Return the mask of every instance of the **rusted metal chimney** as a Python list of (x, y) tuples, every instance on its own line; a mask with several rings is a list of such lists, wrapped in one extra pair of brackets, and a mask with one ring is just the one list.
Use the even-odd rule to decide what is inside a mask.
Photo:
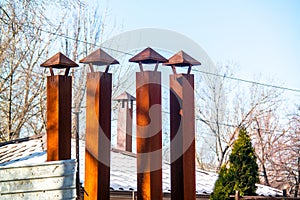
[[(137, 196), (139, 200), (153, 199), (158, 200), (162, 199), (162, 124), (161, 101), (161, 72), (157, 71), (159, 62), (160, 63), (168, 61), (162, 56), (149, 47), (144, 50), (130, 59), (129, 61), (139, 63), (140, 71), (136, 73), (136, 112), (137, 128), (136, 132), (137, 166)], [(155, 68), (154, 71), (144, 71), (143, 64), (155, 64)]]
[[(112, 82), (112, 74), (108, 72), (110, 65), (120, 63), (101, 49), (98, 49), (86, 57), (80, 60), (80, 63), (85, 63), (89, 65), (91, 71), (87, 76), (87, 88), (86, 111), (86, 139), (85, 162), (85, 190), (84, 199), (96, 200), (109, 200), (110, 196), (110, 161), (111, 139), (111, 104)], [(105, 72), (94, 72), (93, 65), (106, 65)]]
[(121, 103), (118, 109), (118, 113), (117, 132), (117, 148), (121, 150), (132, 152), (132, 123), (133, 105), (133, 101), (137, 100), (133, 97), (133, 96), (126, 92), (125, 92), (120, 95), (113, 100), (120, 102)]
[[(196, 199), (195, 164), (195, 124), (194, 101), (194, 75), (190, 74), (192, 65), (198, 65), (202, 64), (184, 52), (180, 51), (169, 59), (165, 65), (171, 66), (173, 70), (173, 75), (170, 75), (170, 122), (171, 164), (171, 199), (178, 199), (185, 200)], [(176, 74), (176, 67), (184, 67), (187, 66), (188, 70), (187, 74)]]
[[(47, 161), (55, 161), (60, 160), (71, 159), (71, 124), (72, 84), (72, 77), (68, 75), (69, 71), (71, 67), (78, 67), (78, 65), (74, 62), (61, 53), (60, 52), (55, 55), (43, 63), (40, 67), (46, 67), (50, 69), (51, 76), (47, 76)], [(65, 75), (54, 75), (53, 68), (61, 69), (65, 69)]]

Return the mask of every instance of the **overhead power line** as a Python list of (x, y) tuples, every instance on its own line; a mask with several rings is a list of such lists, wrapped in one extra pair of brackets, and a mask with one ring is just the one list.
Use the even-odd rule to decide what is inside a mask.
[[(228, 76), (205, 71), (196, 69), (191, 69), (194, 71), (209, 75), (220, 77), (228, 79), (242, 82), (259, 85), (266, 87), (270, 87), (283, 90), (300, 93), (300, 89), (297, 89), (291, 88), (275, 85), (264, 83), (253, 81), (243, 79), (235, 77)], [(56, 35), (56, 36), (71, 40), (82, 43), (90, 45), (93, 45), (97, 47), (113, 51), (127, 55), (134, 56), (134, 54), (126, 52), (111, 48), (100, 45), (98, 45), (94, 43), (73, 38), (69, 36), (59, 33), (54, 32), (40, 28), (28, 25), (23, 25), (23, 27), (27, 27), (32, 29), (36, 29), (49, 34)]]
[(295, 92), (299, 92), (300, 94), (300, 89), (296, 89), (284, 87), (270, 84), (257, 82), (256, 81), (252, 81), (239, 78), (229, 76), (218, 74), (213, 73), (200, 70), (196, 69), (193, 69), (191, 70), (195, 71), (206, 74), (220, 77), (229, 79), (242, 82), (253, 84), (262, 85), (260, 86), (270, 87), (278, 89), (286, 90)]
[(61, 33), (58, 33), (47, 30), (45, 30), (41, 28), (34, 27), (29, 25), (23, 25), (26, 27), (30, 28), (34, 28), (40, 31), (50, 34), (67, 39), (86, 44), (91, 45), (108, 50), (114, 51), (120, 53), (132, 56), (133, 56), (135, 55), (127, 52), (126, 52), (115, 49), (114, 49), (100, 45), (99, 45), (95, 43), (90, 42), (81, 40), (80, 39), (76, 39)]

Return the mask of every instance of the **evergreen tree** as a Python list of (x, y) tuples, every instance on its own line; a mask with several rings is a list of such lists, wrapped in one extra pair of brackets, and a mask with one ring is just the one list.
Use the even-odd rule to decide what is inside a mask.
[(247, 134), (246, 129), (241, 129), (238, 138), (234, 144), (231, 155), (229, 157), (229, 166), (228, 170), (224, 165), (220, 170), (219, 177), (215, 184), (214, 192), (211, 196), (211, 200), (229, 199), (229, 195), (234, 195), (235, 191), (240, 191), (241, 196), (248, 195), (255, 195), (256, 188), (255, 184), (259, 182), (258, 173), (258, 166), (256, 162), (255, 150), (252, 146), (250, 137)]
[(247, 133), (245, 129), (240, 129), (239, 136), (233, 147), (232, 153), (229, 157), (230, 165), (229, 171), (231, 171), (235, 182), (233, 191), (239, 190), (241, 195), (254, 195), (257, 188), (255, 184), (259, 182), (258, 171), (258, 166), (256, 162), (256, 157), (254, 148), (252, 146), (251, 140)]
[(229, 197), (232, 191), (232, 189), (234, 185), (234, 183), (228, 175), (228, 171), (225, 165), (221, 167), (219, 174), (219, 176), (215, 184), (214, 191), (211, 195), (210, 198), (212, 200), (227, 200), (231, 199)]

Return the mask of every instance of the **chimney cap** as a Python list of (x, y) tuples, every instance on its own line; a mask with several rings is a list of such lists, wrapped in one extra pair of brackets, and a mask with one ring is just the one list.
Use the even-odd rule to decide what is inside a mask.
[(180, 51), (168, 59), (168, 62), (167, 62), (162, 65), (171, 66), (181, 67), (188, 66), (201, 65), (201, 63), (192, 57), (182, 50)]
[(119, 62), (108, 54), (103, 50), (100, 48), (98, 49), (87, 56), (79, 61), (81, 63), (89, 64), (90, 63), (94, 65), (102, 66), (103, 65), (108, 65), (119, 64)]
[(78, 64), (77, 64), (71, 60), (63, 54), (60, 52), (59, 52), (53, 56), (40, 65), (42, 67), (62, 69), (65, 68), (78, 67)]
[(113, 100), (117, 101), (122, 100), (127, 100), (134, 101), (137, 99), (135, 97), (126, 92), (124, 92), (115, 98)]
[(136, 55), (129, 59), (129, 62), (133, 62), (145, 64), (153, 64), (158, 62), (159, 63), (163, 63), (169, 61), (157, 52), (151, 48), (149, 47), (148, 47)]

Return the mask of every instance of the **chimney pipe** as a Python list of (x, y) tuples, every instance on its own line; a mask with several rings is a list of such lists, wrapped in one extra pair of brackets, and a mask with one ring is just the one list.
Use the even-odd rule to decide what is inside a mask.
[(132, 123), (133, 105), (133, 101), (135, 101), (135, 99), (133, 96), (126, 92), (125, 92), (120, 95), (113, 100), (120, 102), (120, 104), (118, 110), (117, 134), (117, 148), (121, 150), (126, 151), (132, 152)]
[[(91, 72), (87, 74), (86, 117), (86, 138), (85, 161), (85, 189), (84, 200), (110, 200), (110, 161), (111, 139), (111, 104), (112, 82), (112, 74), (108, 72), (110, 65), (114, 64), (118, 64), (120, 63), (101, 49), (98, 49), (86, 57), (80, 60), (80, 63), (90, 64), (89, 65)], [(105, 65), (106, 67), (105, 72), (94, 72), (93, 64), (98, 66)]]
[[(72, 84), (72, 77), (68, 75), (70, 67), (77, 67), (79, 66), (60, 52), (55, 55), (43, 63), (40, 67), (46, 67), (50, 69), (51, 76), (47, 76), (47, 161), (53, 161), (71, 159), (71, 124)], [(65, 68), (65, 75), (54, 75), (53, 68), (61, 69)]]
[[(137, 199), (142, 200), (149, 199), (162, 200), (162, 125), (161, 100), (161, 72), (157, 71), (159, 64), (168, 60), (149, 47), (144, 50), (130, 59), (129, 61), (138, 63), (140, 68), (140, 72), (136, 72), (136, 120), (137, 124), (136, 137), (137, 159)], [(155, 64), (154, 71), (144, 71), (143, 64)]]
[[(195, 161), (195, 129), (194, 96), (194, 75), (190, 74), (192, 65), (198, 65), (202, 64), (184, 52), (180, 51), (169, 59), (164, 65), (168, 65), (172, 67), (174, 75), (170, 75), (170, 126), (171, 160), (171, 200), (179, 199), (188, 200), (196, 199)], [(176, 74), (176, 67), (184, 67), (187, 66), (188, 70), (186, 74)]]

